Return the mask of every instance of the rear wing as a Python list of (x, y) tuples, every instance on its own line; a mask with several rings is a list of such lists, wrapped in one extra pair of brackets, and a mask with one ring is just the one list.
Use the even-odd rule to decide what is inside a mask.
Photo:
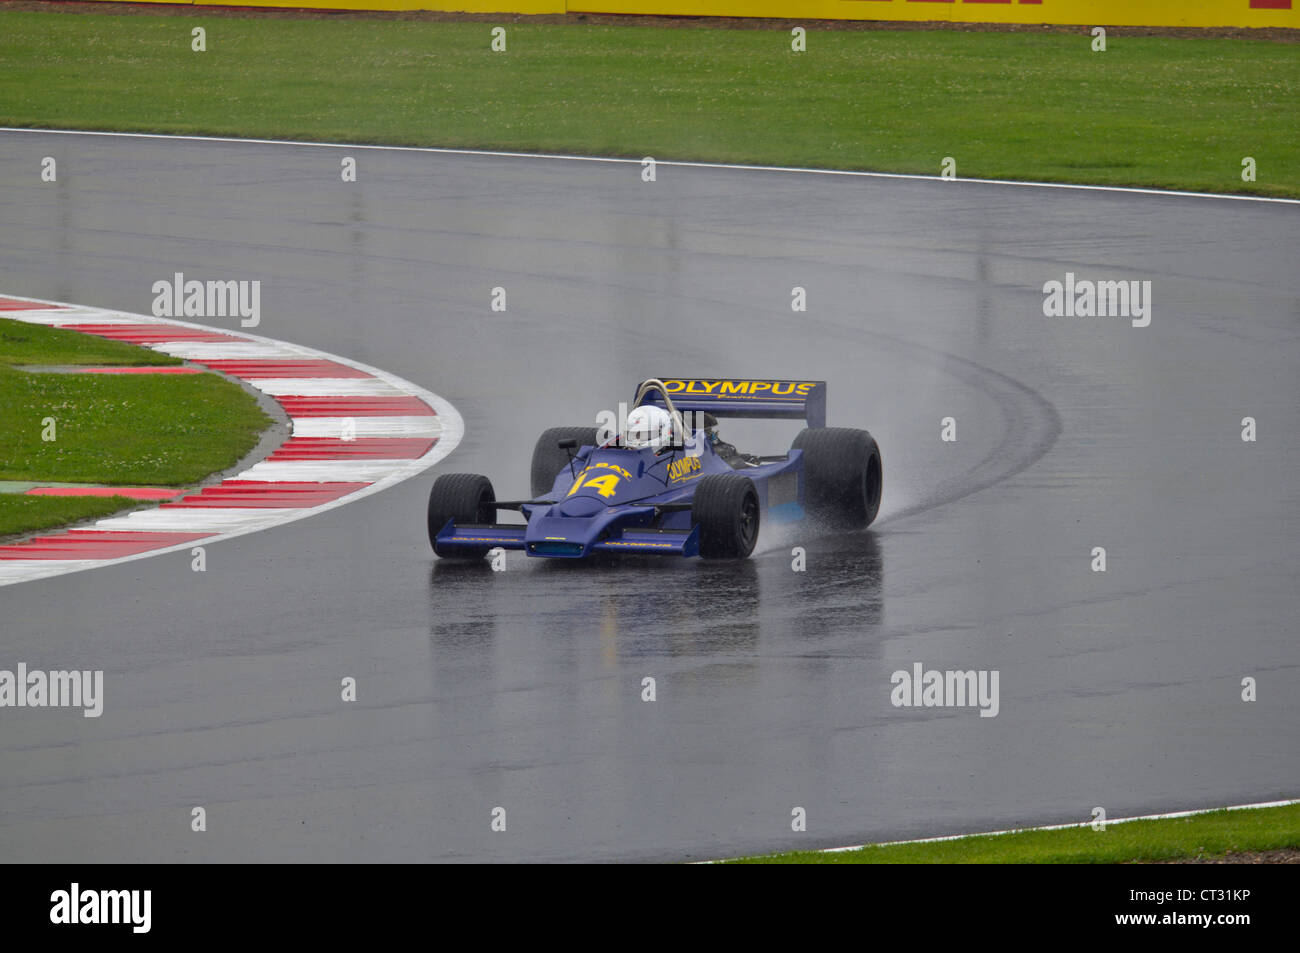
[[(682, 412), (706, 412), (718, 417), (737, 417), (805, 420), (808, 427), (819, 428), (826, 426), (826, 381), (661, 378), (662, 382), (674, 407)], [(662, 395), (655, 389), (646, 394), (646, 402), (664, 406)]]

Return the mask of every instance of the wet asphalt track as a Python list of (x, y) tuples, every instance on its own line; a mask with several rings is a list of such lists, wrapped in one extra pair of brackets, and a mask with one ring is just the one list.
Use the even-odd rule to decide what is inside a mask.
[[(338, 149), (0, 133), (0, 291), (149, 312), (152, 282), (172, 276), (262, 280), (263, 333), (379, 365), (449, 398), (465, 417), (467, 439), (439, 469), (489, 473), (502, 497), (525, 494), (531, 442), (544, 427), (588, 421), (650, 375), (785, 375), (829, 380), (831, 424), (869, 427), (883, 446), (887, 494), (875, 531), (851, 536), (768, 530), (750, 563), (539, 564), (514, 555), (507, 572), (435, 563), (424, 536), (423, 507), (431, 476), (305, 521), (210, 547), (206, 574), (191, 573), (185, 553), (0, 589), (0, 667), (106, 669), (106, 714), (95, 721), (67, 711), (0, 710), (0, 858), (7, 860), (675, 860), (1064, 821), (1277, 798), (1300, 792), (1298, 671), (1300, 211), (1296, 206), (1102, 192), (665, 167), (650, 185), (632, 165), (359, 150), (359, 183), (340, 182)], [(1085, 278), (1152, 280), (1155, 317), (1145, 330), (1118, 319), (1045, 319), (1040, 287), (1069, 270)], [(1000, 711), (892, 708), (890, 674), (920, 661), (930, 668), (1000, 670)], [(723, 433), (758, 451), (786, 447), (792, 426), (732, 425)], [(59, 185), (40, 183), (43, 155), (59, 159)], [(208, 832), (190, 832), (191, 806), (207, 807)], [(790, 312), (793, 285), (808, 289), (808, 313)], [(358, 678), (359, 701), (339, 701), (342, 677)], [(1107, 547), (1108, 572), (1090, 572), (1092, 546)], [(1243, 675), (1258, 679), (1258, 702), (1239, 700)], [(940, 442), (939, 420), (957, 418), (957, 442)], [(507, 288), (508, 312), (489, 310), (492, 287)], [(1239, 439), (1246, 415), (1258, 418), (1259, 442)], [(657, 678), (658, 701), (640, 701), (642, 677)], [(792, 807), (807, 809), (807, 833), (790, 831)], [(489, 812), (506, 807), (508, 831), (492, 833)], [(790, 571), (794, 545), (807, 548), (807, 572)]]

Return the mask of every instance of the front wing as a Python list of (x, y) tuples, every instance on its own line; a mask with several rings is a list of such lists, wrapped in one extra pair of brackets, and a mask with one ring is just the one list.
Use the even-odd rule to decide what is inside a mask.
[(533, 556), (568, 558), (582, 558), (593, 552), (612, 552), (693, 557), (699, 554), (699, 530), (696, 526), (688, 530), (628, 527), (615, 531), (605, 538), (587, 539), (579, 532), (563, 537), (527, 538), (528, 526), (517, 524), (457, 524), (450, 519), (437, 536), (438, 547), (463, 547), (467, 549), (498, 548), (509, 550), (522, 550)]

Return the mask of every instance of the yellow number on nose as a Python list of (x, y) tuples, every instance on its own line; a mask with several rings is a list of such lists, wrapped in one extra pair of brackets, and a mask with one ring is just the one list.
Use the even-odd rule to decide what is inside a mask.
[(580, 471), (566, 496), (574, 494), (583, 484), (585, 477), (589, 471), (588, 467), (583, 469), (585, 470)]
[(599, 494), (604, 497), (612, 497), (616, 490), (620, 476), (614, 473), (610, 473), (590, 477), (581, 484), (583, 486), (596, 488)]
[(581, 471), (573, 485), (566, 495), (572, 495), (583, 487), (594, 487), (601, 496), (612, 497), (616, 491), (619, 475), (615, 473), (606, 473), (586, 478), (590, 468)]

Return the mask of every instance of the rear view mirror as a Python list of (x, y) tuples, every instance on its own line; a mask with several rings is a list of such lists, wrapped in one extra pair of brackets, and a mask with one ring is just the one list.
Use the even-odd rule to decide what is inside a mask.
[(559, 449), (572, 450), (578, 448), (578, 443), (576, 439), (572, 438), (567, 438), (558, 441), (557, 445)]

